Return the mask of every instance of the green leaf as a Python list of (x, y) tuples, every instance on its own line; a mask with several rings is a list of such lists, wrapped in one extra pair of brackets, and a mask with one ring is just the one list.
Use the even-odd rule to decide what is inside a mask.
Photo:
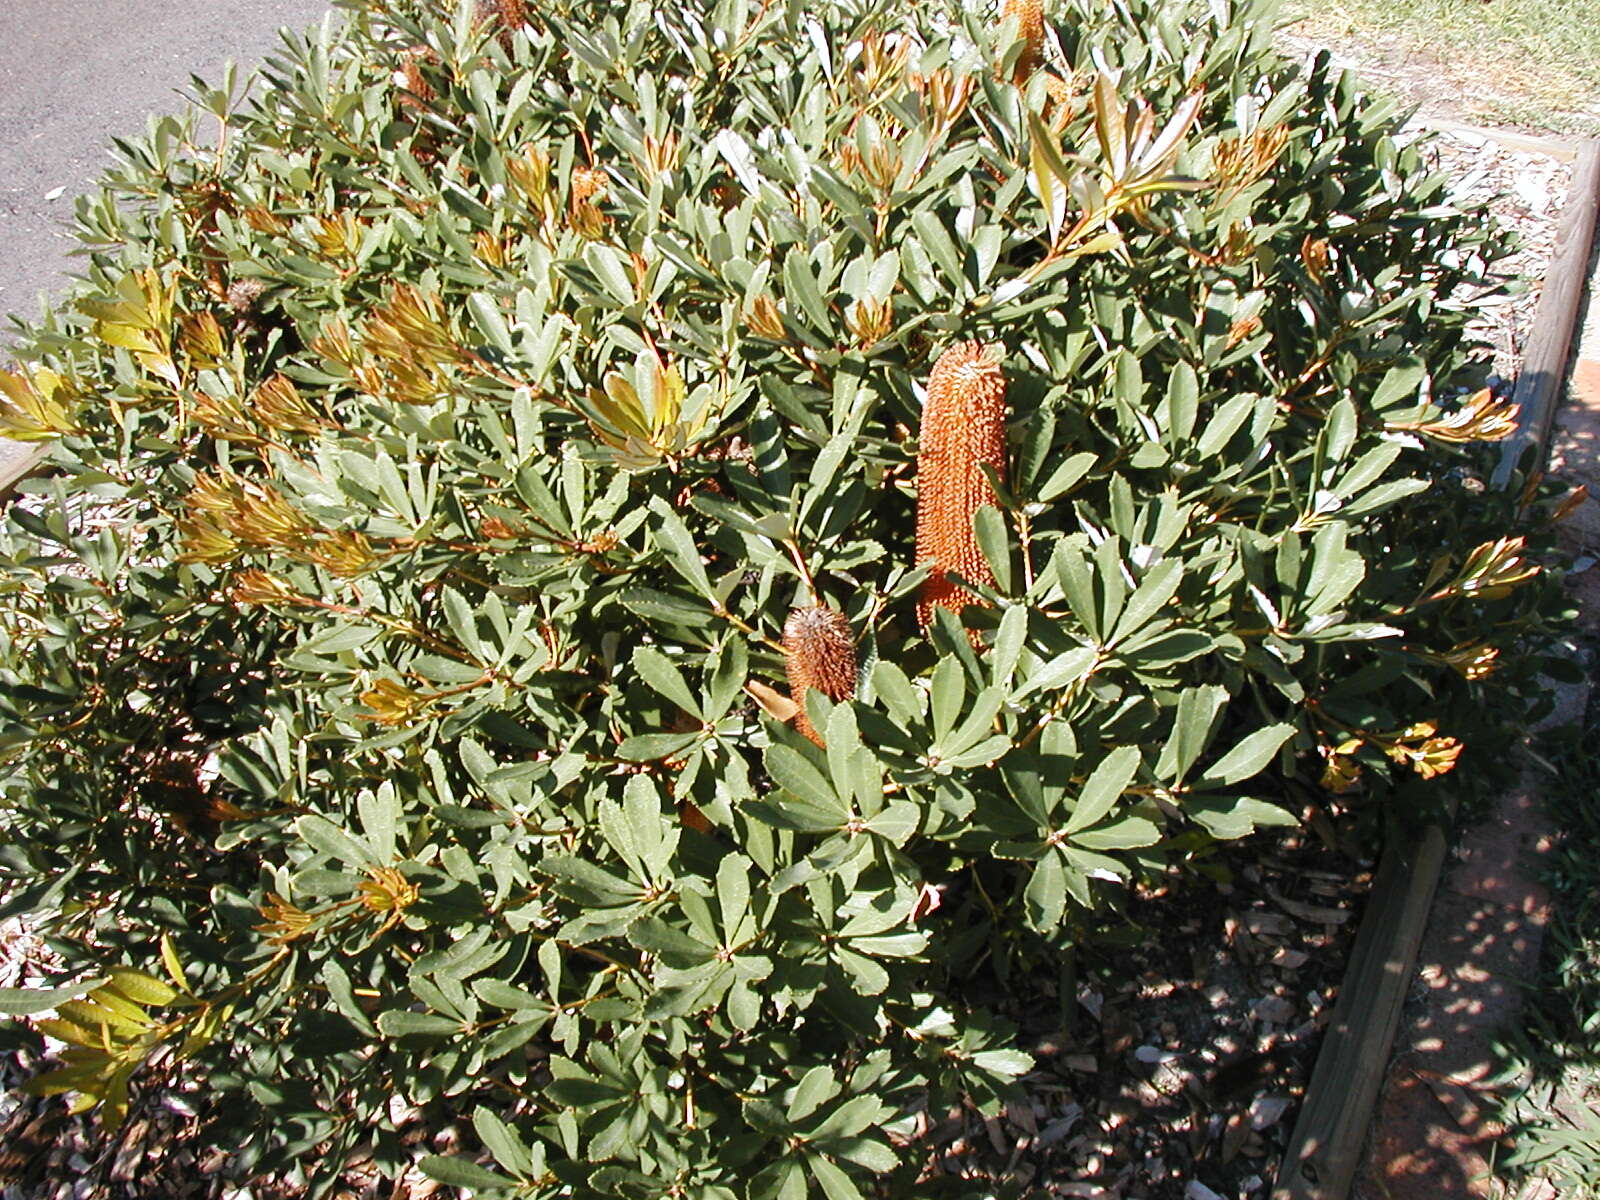
[(1254, 776), (1266, 767), (1287, 739), (1294, 734), (1294, 726), (1287, 724), (1275, 724), (1258, 729), (1247, 736), (1210, 767), (1194, 784), (1195, 789), (1203, 789), (1230, 786)]
[(633, 654), (633, 666), (643, 680), (654, 690), (679, 707), (697, 718), (704, 719), (701, 708), (677, 667), (663, 652), (652, 646), (639, 646)]
[(492, 346), (503, 355), (510, 357), (514, 352), (514, 345), (510, 329), (497, 303), (485, 293), (473, 293), (467, 297), (467, 306), (475, 325)]
[(911, 222), (921, 246), (935, 262), (943, 273), (947, 286), (963, 287), (965, 280), (962, 258), (944, 225), (936, 214), (928, 209), (920, 209), (913, 214)]
[(584, 859), (568, 855), (547, 855), (534, 864), (534, 869), (556, 880), (558, 890), (581, 901), (599, 905), (614, 905), (639, 899), (643, 893), (638, 886), (620, 878)]
[(1093, 647), (1079, 647), (1058, 655), (1046, 663), (1033, 674), (1016, 694), (1018, 700), (1037, 691), (1056, 691), (1087, 678), (1098, 658), (1098, 653)]
[(838, 797), (824, 774), (803, 754), (789, 746), (779, 743), (769, 747), (765, 756), (766, 766), (774, 781), (803, 801), (821, 811), (829, 813), (837, 813), (840, 823), (849, 818), (850, 808)]
[(850, 1162), (880, 1174), (886, 1174), (895, 1170), (901, 1165), (900, 1156), (889, 1146), (882, 1142), (868, 1138), (836, 1138), (829, 1141), (826, 1146), (826, 1151), (835, 1158)]
[(1252, 798), (1226, 798), (1204, 795), (1186, 796), (1183, 806), (1184, 813), (1218, 839), (1229, 840), (1245, 837), (1264, 826), (1293, 827), (1300, 823), (1292, 814), (1277, 806)]
[(817, 333), (831, 336), (833, 325), (832, 315), (804, 253), (796, 248), (786, 256), (783, 269), (785, 296), (793, 300)]
[(974, 530), (979, 547), (995, 578), (994, 590), (1002, 596), (1011, 592), (1011, 552), (1004, 518), (994, 506), (986, 504), (979, 507), (973, 518)]
[(788, 1104), (785, 1114), (786, 1120), (792, 1124), (801, 1122), (818, 1110), (821, 1105), (838, 1094), (839, 1089), (832, 1070), (829, 1066), (820, 1064), (807, 1071), (796, 1086)]
[(863, 1200), (861, 1193), (847, 1175), (838, 1167), (827, 1159), (818, 1155), (807, 1156), (807, 1161), (813, 1175), (822, 1188), (827, 1200)]
[(58, 1008), (64, 1002), (85, 996), (102, 985), (104, 981), (92, 979), (71, 985), (50, 989), (0, 988), (0, 1014), (12, 1016), (26, 1016)]
[(1039, 502), (1049, 503), (1066, 494), (1094, 467), (1099, 457), (1091, 452), (1084, 451), (1072, 455), (1058, 465), (1048, 478), (1040, 485), (1035, 497)]
[(819, 1123), (811, 1129), (810, 1136), (817, 1140), (834, 1137), (856, 1135), (886, 1116), (889, 1111), (878, 1098), (868, 1095), (857, 1095), (845, 1101), (834, 1109)]
[(963, 708), (966, 695), (966, 678), (959, 662), (955, 657), (945, 657), (937, 665), (932, 676), (930, 692), (934, 744), (943, 743), (949, 736)]
[(1168, 784), (1182, 782), (1212, 738), (1219, 717), (1228, 700), (1227, 691), (1216, 684), (1183, 690), (1179, 698), (1171, 736), (1164, 745), (1156, 769), (1157, 777)]
[(994, 641), (989, 660), (992, 681), (1004, 689), (1008, 689), (1019, 661), (1028, 630), (1028, 608), (1019, 603), (1004, 610)]
[(1098, 823), (1124, 794), (1139, 768), (1141, 756), (1138, 746), (1122, 746), (1110, 752), (1093, 771), (1084, 786), (1065, 827), (1065, 832), (1069, 835)]
[(464, 1158), (428, 1155), (421, 1158), (416, 1165), (429, 1177), (448, 1186), (475, 1189), (515, 1188), (518, 1181), (478, 1165)]
[(310, 814), (295, 820), (294, 827), (297, 833), (312, 848), (354, 867), (380, 866), (385, 864), (375, 862), (368, 848), (347, 832), (323, 817), (315, 814)]
[(665, 623), (698, 630), (710, 625), (713, 616), (706, 606), (677, 595), (643, 587), (630, 587), (619, 592), (619, 600), (629, 611), (648, 621)]
[(990, 1074), (1010, 1079), (1019, 1077), (1034, 1069), (1036, 1064), (1034, 1058), (1025, 1052), (1017, 1050), (985, 1050), (972, 1055), (972, 1061), (974, 1065)]
[(1160, 840), (1161, 830), (1155, 823), (1142, 817), (1126, 817), (1079, 831), (1073, 835), (1073, 845), (1090, 850), (1100, 851), (1133, 849), (1153, 845)]
[(388, 1010), (378, 1015), (377, 1026), (382, 1033), (390, 1037), (442, 1037), (463, 1032), (461, 1021), (430, 1013), (422, 1013), (405, 1010)]
[(611, 247), (598, 242), (590, 242), (584, 252), (584, 262), (594, 274), (609, 299), (623, 309), (635, 303), (634, 284), (627, 266), (619, 253)]
[(1067, 891), (1065, 878), (1066, 868), (1059, 855), (1048, 851), (1035, 865), (1024, 893), (1027, 919), (1030, 927), (1039, 931), (1049, 931), (1059, 926), (1065, 912)]
[(660, 522), (656, 531), (656, 541), (666, 553), (672, 565), (704, 598), (714, 599), (715, 593), (711, 585), (699, 550), (684, 521), (658, 498), (651, 506)]
[(472, 1121), (479, 1138), (494, 1157), (497, 1163), (519, 1177), (527, 1177), (534, 1168), (530, 1150), (521, 1140), (517, 1133), (491, 1109), (480, 1105), (473, 1113)]
[(693, 731), (684, 733), (645, 734), (632, 736), (619, 743), (616, 749), (616, 756), (622, 760), (632, 762), (649, 762), (678, 757), (701, 739), (700, 733)]
[(1179, 361), (1169, 370), (1166, 394), (1166, 428), (1175, 443), (1185, 442), (1191, 437), (1198, 414), (1199, 394), (1198, 378), (1193, 367), (1187, 361)]
[(699, 941), (659, 918), (645, 916), (631, 925), (628, 931), (629, 940), (640, 949), (654, 955), (667, 965), (676, 969), (690, 969), (716, 960), (716, 948)]
[(390, 864), (396, 859), (396, 836), (401, 816), (400, 805), (392, 782), (386, 781), (375, 792), (363, 791), (356, 801), (361, 821), (363, 834), (374, 858), (381, 864)]
[(1113, 646), (1140, 629), (1154, 618), (1173, 597), (1182, 581), (1183, 565), (1179, 559), (1165, 559), (1149, 569), (1124, 608), (1111, 635), (1110, 642)]
[(146, 1006), (164, 1006), (171, 1003), (180, 994), (171, 985), (147, 973), (127, 968), (115, 967), (110, 970), (110, 980), (106, 986), (135, 1004)]
[(549, 1011), (550, 1005), (549, 1000), (501, 979), (486, 978), (473, 981), (472, 990), (479, 999), (492, 1006), (516, 1011)]

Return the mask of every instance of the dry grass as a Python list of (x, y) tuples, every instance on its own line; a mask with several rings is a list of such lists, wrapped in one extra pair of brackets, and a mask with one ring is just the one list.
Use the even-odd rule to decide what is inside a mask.
[[(1403, 74), (1406, 65), (1437, 82), (1443, 72), (1466, 118), (1565, 133), (1600, 132), (1600, 0), (1405, 0), (1286, 0), (1283, 11), (1295, 36), (1326, 43), (1360, 60), (1378, 59), (1377, 83), (1390, 82), (1382, 77)], [(1408, 90), (1401, 79), (1391, 89), (1403, 94)]]

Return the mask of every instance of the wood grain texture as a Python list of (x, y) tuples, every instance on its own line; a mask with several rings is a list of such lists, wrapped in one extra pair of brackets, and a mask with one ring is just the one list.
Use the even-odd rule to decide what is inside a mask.
[(1403, 839), (1384, 854), (1296, 1126), (1280, 1167), (1271, 1200), (1344, 1200), (1361, 1162), (1363, 1145), (1410, 986), (1446, 850), (1445, 826), (1436, 824)]
[(1513, 397), (1519, 408), (1518, 431), (1503, 444), (1501, 458), (1491, 478), (1491, 487), (1505, 488), (1516, 474), (1542, 468), (1555, 413), (1563, 394), (1577, 318), (1587, 282), (1597, 211), (1600, 207), (1600, 140), (1588, 139), (1580, 146), (1569, 203), (1562, 214), (1534, 321), (1534, 331), (1527, 344)]
[(47, 452), (46, 447), (0, 440), (0, 502), (9, 499), (17, 483), (35, 471), (45, 459)]

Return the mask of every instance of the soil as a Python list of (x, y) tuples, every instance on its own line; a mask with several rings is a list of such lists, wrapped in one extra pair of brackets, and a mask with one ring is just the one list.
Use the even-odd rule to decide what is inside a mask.
[[(1128, 906), (1130, 945), (1120, 949), (1086, 947), (1089, 980), (1078, 986), (1070, 1029), (1050, 1028), (1026, 1038), (1041, 1066), (1023, 1081), (1029, 1099), (986, 1121), (968, 1110), (925, 1119), (923, 1144), (937, 1150), (918, 1194), (974, 1197), (977, 1180), (995, 1186), (995, 1194), (1078, 1197), (1094, 1200), (1207, 1200), (1266, 1196), (1283, 1154), (1341, 978), (1361, 901), (1371, 883), (1371, 865), (1316, 837), (1297, 834), (1231, 844), (1216, 861), (1227, 880), (1135, 895)], [(1055, 1018), (1058, 1007), (1043, 1015), (1036, 1004), (1009, 1014), (1021, 1024)], [(1054, 994), (1053, 979), (1020, 991)]]

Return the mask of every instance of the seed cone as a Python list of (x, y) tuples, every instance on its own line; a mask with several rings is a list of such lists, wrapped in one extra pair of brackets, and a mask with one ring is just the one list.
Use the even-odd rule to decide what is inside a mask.
[(479, 20), (496, 22), (497, 26), (497, 38), (509, 54), (515, 31), (528, 23), (528, 13), (525, 0), (478, 0), (477, 15)]
[(1019, 86), (1027, 80), (1039, 62), (1044, 41), (1043, 0), (1004, 0), (1001, 16), (1002, 20), (1015, 16), (1019, 21), (1021, 36), (1026, 40), (1026, 46), (1015, 67), (1014, 80)]
[(1001, 347), (972, 341), (957, 344), (944, 351), (932, 370), (922, 416), (918, 462), (917, 563), (929, 565), (932, 573), (923, 584), (918, 606), (918, 621), (925, 629), (939, 604), (959, 612), (963, 605), (981, 602), (974, 594), (948, 580), (951, 570), (974, 582), (993, 584), (994, 578), (973, 533), (973, 516), (981, 505), (997, 503), (996, 493), (981, 469), (987, 464), (1002, 481), (1005, 474), (1005, 377), (999, 365)]
[(437, 91), (429, 81), (424, 71), (425, 66), (437, 65), (437, 53), (425, 45), (413, 45), (403, 52), (401, 65), (396, 74), (396, 82), (404, 89), (399, 101), (402, 108), (423, 111), (437, 98)]
[(820, 747), (824, 742), (809, 720), (806, 708), (807, 690), (813, 688), (837, 702), (854, 694), (857, 680), (857, 665), (854, 641), (848, 620), (838, 611), (824, 605), (794, 608), (785, 622), (783, 638), (791, 696), (798, 709), (795, 720), (797, 729)]

